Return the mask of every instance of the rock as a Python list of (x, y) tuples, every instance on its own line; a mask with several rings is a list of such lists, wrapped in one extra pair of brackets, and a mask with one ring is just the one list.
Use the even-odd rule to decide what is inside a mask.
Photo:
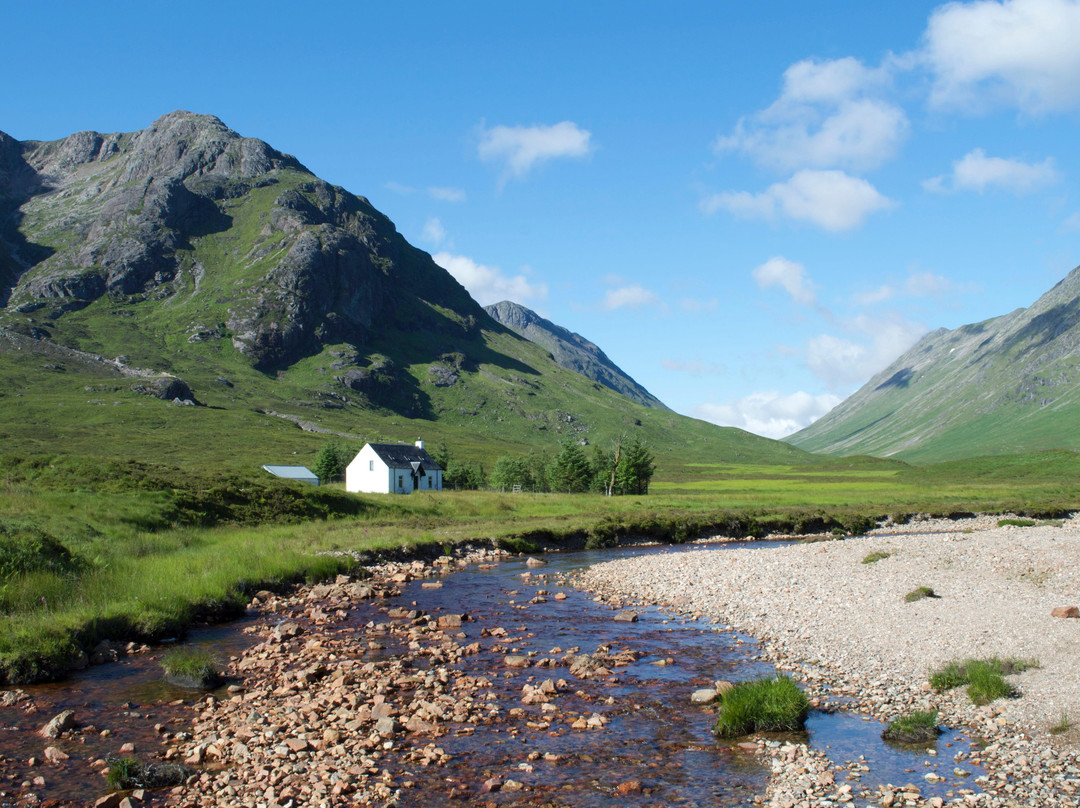
[(98, 798), (93, 804), (94, 808), (120, 808), (121, 804), (125, 797), (122, 793), (116, 792)]
[(57, 763), (69, 759), (69, 756), (59, 748), (51, 745), (44, 750), (44, 755), (47, 761), (53, 763)]
[(548, 563), (546, 561), (533, 557), (527, 558), (525, 563), (527, 567), (537, 567), (546, 565)]
[(71, 729), (76, 726), (74, 710), (65, 710), (54, 717), (39, 731), (39, 735), (46, 738), (54, 739), (59, 737), (63, 733)]
[(519, 655), (507, 655), (503, 658), (503, 662), (506, 667), (515, 668), (528, 668), (530, 663), (527, 657)]
[(717, 691), (711, 688), (702, 688), (694, 691), (691, 695), (690, 699), (693, 704), (709, 704), (716, 700), (718, 695)]
[(1080, 618), (1080, 607), (1074, 606), (1060, 606), (1052, 609), (1051, 616), (1057, 618)]
[(461, 628), (463, 621), (468, 619), (467, 615), (461, 614), (440, 615), (437, 624), (439, 629), (456, 628)]
[(630, 622), (628, 623), (638, 622), (639, 618), (638, 614), (632, 611), (622, 611), (617, 613), (613, 618), (615, 622)]
[(643, 787), (641, 781), (636, 779), (632, 779), (619, 783), (616, 787), (616, 792), (621, 796), (627, 796), (633, 794), (641, 794)]

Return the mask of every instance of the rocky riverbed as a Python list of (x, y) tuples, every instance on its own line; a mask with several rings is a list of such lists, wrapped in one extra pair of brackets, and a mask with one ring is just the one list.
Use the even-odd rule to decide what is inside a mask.
[[(987, 773), (973, 778), (973, 788), (955, 788), (943, 796), (923, 797), (924, 784), (941, 779), (938, 766), (910, 782), (863, 790), (847, 766), (830, 763), (823, 752), (798, 744), (760, 739), (758, 749), (774, 769), (766, 799), (777, 808), (839, 804), (886, 805), (1075, 806), (1080, 803), (1080, 734), (1072, 724), (1080, 724), (1080, 619), (1054, 616), (1055, 609), (1080, 605), (1080, 519), (1033, 527), (998, 526), (998, 516), (955, 521), (919, 520), (906, 525), (888, 525), (863, 537), (766, 549), (713, 549), (627, 558), (594, 566), (579, 582), (609, 599), (666, 606), (677, 612), (709, 616), (719, 621), (719, 627), (747, 632), (760, 640), (766, 657), (804, 682), (810, 695), (822, 706), (845, 705), (885, 721), (914, 710), (937, 710), (942, 724), (967, 728), (986, 742), (979, 750), (942, 762), (948, 768), (983, 767)], [(962, 687), (937, 694), (928, 685), (929, 672), (953, 660), (995, 657), (1038, 661), (1038, 666), (1008, 678), (1018, 694), (981, 707), (973, 706)], [(933, 590), (933, 596), (910, 602), (904, 597), (922, 586)]]

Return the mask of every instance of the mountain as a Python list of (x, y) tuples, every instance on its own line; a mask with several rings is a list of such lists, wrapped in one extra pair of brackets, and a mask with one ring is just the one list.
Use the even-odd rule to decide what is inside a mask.
[(818, 421), (785, 440), (813, 452), (894, 456), (907, 460), (929, 461), (1060, 448), (1080, 449), (1080, 324), (1080, 266), (1027, 309), (1018, 309), (1005, 315), (952, 330), (939, 329), (926, 335), (911, 349)]
[(546, 349), (558, 364), (594, 380), (644, 406), (668, 410), (665, 405), (612, 362), (598, 346), (581, 336), (546, 319), (524, 306), (507, 300), (483, 308), (495, 320), (526, 339)]
[(81, 132), (53, 142), (18, 141), (0, 132), (0, 444), (9, 453), (134, 457), (214, 467), (309, 461), (326, 441), (443, 440), (463, 458), (490, 460), (504, 453), (554, 449), (567, 438), (604, 446), (621, 435), (641, 437), (665, 466), (745, 461), (802, 463), (810, 456), (785, 444), (643, 406), (553, 362), (547, 352), (493, 320), (431, 256), (409, 244), (368, 200), (317, 178), (297, 160), (256, 139), (241, 136), (213, 116), (174, 111), (138, 133)]

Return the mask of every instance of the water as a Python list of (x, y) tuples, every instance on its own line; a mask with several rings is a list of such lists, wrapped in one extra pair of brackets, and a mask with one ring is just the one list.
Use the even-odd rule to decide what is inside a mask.
[[(567, 585), (566, 578), (577, 569), (632, 553), (687, 552), (701, 547), (627, 549), (548, 555), (545, 567), (530, 568), (522, 558), (487, 569), (473, 568), (440, 578), (442, 589), (423, 588), (419, 580), (406, 585), (399, 599), (359, 604), (335, 630), (360, 631), (370, 622), (386, 622), (385, 608), (412, 603), (433, 615), (467, 612), (461, 644), (480, 642), (482, 651), (453, 666), (463, 674), (488, 677), (506, 712), (521, 707), (524, 715), (472, 731), (450, 732), (434, 741), (452, 758), (446, 766), (422, 768), (388, 756), (381, 762), (402, 785), (402, 807), (443, 804), (454, 793), (476, 799), (478, 786), (490, 777), (519, 781), (522, 791), (497, 790), (481, 798), (496, 805), (609, 807), (634, 805), (699, 806), (748, 805), (765, 790), (767, 771), (756, 756), (712, 735), (712, 709), (689, 704), (690, 692), (720, 679), (735, 681), (774, 674), (773, 666), (760, 660), (754, 639), (652, 608), (640, 609), (637, 623), (614, 622), (612, 608)], [(161, 749), (155, 724), (175, 731), (191, 720), (193, 694), (162, 682), (157, 652), (86, 670), (65, 683), (27, 688), (41, 711), (28, 716), (17, 708), (0, 708), (0, 805), (13, 805), (28, 793), (75, 805), (105, 794), (103, 779), (86, 761), (118, 753), (121, 744), (131, 742), (146, 759)], [(980, 771), (965, 780), (952, 776), (954, 751), (969, 749), (963, 739), (951, 733), (938, 742), (939, 755), (886, 745), (880, 740), (881, 724), (850, 713), (814, 713), (807, 724), (808, 734), (785, 736), (827, 750), (835, 763), (863, 759), (870, 770), (854, 782), (874, 790), (878, 782), (917, 783), (927, 796), (966, 786)], [(573, 648), (589, 654), (601, 646), (634, 652), (640, 658), (600, 679), (578, 680), (564, 667), (505, 669), (499, 647), (558, 660)], [(561, 712), (600, 713), (609, 721), (603, 729), (572, 730), (564, 719), (545, 725), (540, 705), (522, 705), (522, 687), (548, 679), (567, 679), (568, 690), (555, 698)], [(50, 744), (34, 734), (52, 716), (66, 708), (75, 709), (79, 720), (96, 728), (60, 745), (71, 755), (70, 761), (31, 768), (25, 762)], [(191, 641), (211, 647), (219, 657), (237, 655), (255, 639), (242, 630), (253, 623), (249, 620), (192, 633)], [(947, 780), (934, 786), (922, 776), (933, 768)], [(482, 630), (498, 626), (506, 629), (507, 637), (482, 636)], [(45, 786), (20, 787), (35, 776), (45, 776)]]

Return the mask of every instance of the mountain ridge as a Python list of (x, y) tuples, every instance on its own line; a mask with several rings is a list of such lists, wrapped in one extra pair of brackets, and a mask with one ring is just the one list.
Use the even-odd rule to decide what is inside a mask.
[(665, 410), (670, 409), (620, 368), (596, 345), (584, 337), (550, 321), (523, 305), (508, 300), (483, 307), (486, 312), (495, 320), (525, 338), (549, 351), (558, 364), (600, 383), (642, 405)]
[(1080, 270), (1077, 266), (1029, 307), (950, 330), (940, 328), (931, 332), (824, 417), (784, 440), (807, 450), (836, 454), (860, 453), (928, 461), (1036, 450), (1080, 447), (1080, 438), (1070, 426), (1080, 414)]

